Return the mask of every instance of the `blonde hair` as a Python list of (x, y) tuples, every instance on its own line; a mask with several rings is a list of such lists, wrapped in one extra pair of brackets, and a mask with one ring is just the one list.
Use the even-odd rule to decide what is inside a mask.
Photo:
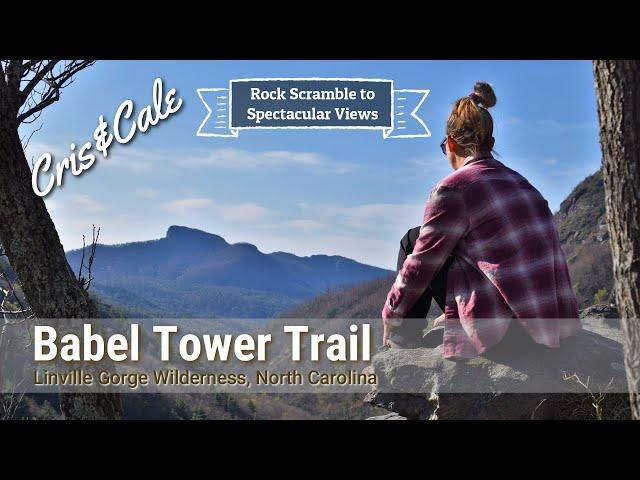
[(488, 110), (496, 104), (497, 100), (492, 86), (485, 82), (477, 82), (472, 93), (465, 97), (458, 99), (455, 103), (446, 125), (446, 135), (454, 139), (467, 155), (476, 155), (481, 152), (491, 151), (493, 147), (493, 119)]

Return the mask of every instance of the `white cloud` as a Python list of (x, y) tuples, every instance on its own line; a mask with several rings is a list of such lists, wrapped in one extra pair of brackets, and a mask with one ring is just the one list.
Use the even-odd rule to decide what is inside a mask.
[(514, 116), (506, 118), (498, 118), (495, 123), (497, 128), (517, 126), (522, 126), (526, 122), (520, 117)]
[(546, 119), (535, 122), (535, 125), (545, 132), (565, 132), (569, 130), (582, 129), (597, 129), (598, 125), (597, 121), (589, 122), (563, 122), (553, 119)]
[(257, 152), (251, 152), (231, 147), (211, 150), (204, 150), (185, 152), (175, 157), (175, 164), (184, 167), (209, 167), (231, 169), (245, 169), (256, 170), (264, 168), (291, 167), (309, 168), (320, 173), (328, 173), (341, 174), (346, 173), (355, 167), (351, 164), (336, 162), (321, 154), (312, 152), (299, 152), (280, 150)]
[(332, 223), (333, 227), (339, 230), (344, 229), (359, 231), (379, 231), (383, 230), (398, 231), (417, 225), (420, 221), (424, 205), (377, 203), (349, 206), (327, 203), (310, 204), (306, 203), (299, 203), (300, 210), (312, 213), (316, 217), (324, 219), (326, 223)]
[(263, 218), (266, 216), (271, 214), (271, 211), (265, 207), (256, 203), (250, 203), (245, 203), (234, 205), (216, 205), (215, 208), (217, 212), (223, 219), (233, 221), (248, 222), (258, 220)]
[(151, 188), (140, 188), (136, 190), (136, 194), (139, 198), (146, 199), (153, 199), (158, 197), (160, 193), (158, 190)]
[(91, 213), (103, 212), (106, 208), (104, 204), (94, 199), (87, 195), (81, 194), (83, 195), (73, 195), (70, 197), (71, 203), (74, 207), (79, 207), (86, 212)]
[(444, 173), (448, 173), (452, 171), (451, 167), (448, 162), (447, 157), (440, 155), (435, 157), (431, 156), (421, 156), (409, 158), (406, 162), (409, 166), (413, 168), (418, 167), (426, 170), (430, 172), (436, 171)]
[(141, 149), (129, 146), (118, 146), (109, 152), (108, 158), (102, 157), (98, 152), (97, 156), (97, 160), (100, 164), (108, 167), (125, 169), (131, 172), (140, 172), (149, 170), (155, 165), (161, 164), (163, 160), (163, 154), (158, 154), (153, 151), (145, 149)]
[(598, 160), (593, 162), (587, 163), (584, 165), (574, 167), (560, 168), (553, 169), (548, 173), (554, 176), (561, 177), (574, 177), (576, 182), (576, 183), (580, 181), (586, 177), (596, 172), (600, 168), (601, 164)]
[(316, 166), (324, 163), (327, 159), (320, 154), (300, 152), (274, 151), (260, 152), (251, 152), (230, 147), (185, 155), (184, 157), (176, 159), (176, 163), (183, 166), (203, 167), (204, 166), (245, 169), (246, 168), (258, 168), (270, 166), (297, 165), (306, 166)]
[(271, 210), (255, 202), (249, 202), (234, 204), (225, 204), (216, 202), (214, 199), (205, 197), (186, 197), (188, 198), (178, 199), (162, 203), (160, 207), (165, 210), (176, 215), (186, 216), (195, 213), (199, 215), (208, 214), (226, 220), (236, 222), (249, 222), (262, 219), (273, 214)]
[(297, 219), (283, 222), (282, 225), (288, 227), (299, 230), (306, 234), (311, 234), (326, 227), (324, 223), (314, 220), (310, 219)]
[(60, 202), (57, 201), (48, 197), (45, 197), (45, 203), (48, 211), (52, 211), (60, 209), (61, 205)]
[[(146, 149), (142, 149), (130, 146), (123, 146), (112, 143), (108, 153), (108, 157), (104, 158), (100, 152), (93, 148), (87, 152), (96, 155), (96, 161), (91, 168), (97, 168), (100, 166), (106, 166), (116, 168), (122, 168), (134, 172), (146, 171), (163, 160), (166, 153)], [(36, 159), (45, 153), (51, 153), (54, 165), (66, 157), (69, 157), (72, 153), (70, 145), (75, 142), (71, 141), (61, 142), (55, 145), (48, 143), (36, 142), (28, 146), (26, 152), (27, 159), (31, 165), (31, 159)], [(79, 150), (81, 144), (76, 143), (75, 153)]]
[[(237, 170), (256, 170), (272, 168), (294, 167), (308, 169), (319, 174), (345, 174), (356, 168), (355, 164), (335, 161), (321, 153), (280, 150), (253, 152), (232, 147), (213, 149), (196, 149), (192, 148), (174, 149), (152, 149), (112, 144), (106, 159), (95, 148), (89, 151), (97, 156), (93, 168), (100, 166), (124, 169), (132, 173), (147, 172), (148, 170), (167, 166), (176, 166), (186, 168), (219, 168)], [(45, 152), (52, 153), (54, 164), (71, 154), (69, 146), (72, 142), (61, 142), (60, 144), (34, 143), (27, 148), (27, 159), (36, 159)]]
[(541, 135), (546, 134), (566, 133), (570, 131), (589, 129), (597, 129), (598, 125), (597, 121), (587, 122), (568, 122), (555, 119), (527, 120), (520, 117), (513, 116), (508, 118), (496, 118), (495, 126), (498, 130), (502, 128), (515, 127), (525, 129), (531, 134)]
[(160, 207), (171, 213), (181, 215), (191, 213), (195, 210), (199, 210), (205, 208), (210, 208), (213, 204), (212, 200), (208, 198), (184, 198), (162, 203)]

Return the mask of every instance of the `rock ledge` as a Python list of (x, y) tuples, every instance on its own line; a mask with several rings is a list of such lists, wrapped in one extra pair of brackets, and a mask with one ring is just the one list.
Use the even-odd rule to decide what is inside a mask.
[(621, 331), (606, 321), (618, 317), (615, 309), (605, 305), (597, 305), (583, 311), (583, 332), (564, 341), (559, 349), (509, 350), (497, 348), (481, 357), (461, 360), (446, 360), (442, 358), (442, 347), (400, 350), (391, 348), (374, 356), (371, 367), (378, 377), (378, 385), (365, 397), (364, 401), (391, 411), (396, 415), (375, 417), (371, 419), (385, 419), (399, 416), (409, 419), (517, 419), (540, 418), (592, 418), (595, 410), (591, 405), (600, 392), (608, 394), (603, 397), (623, 405), (627, 400)]

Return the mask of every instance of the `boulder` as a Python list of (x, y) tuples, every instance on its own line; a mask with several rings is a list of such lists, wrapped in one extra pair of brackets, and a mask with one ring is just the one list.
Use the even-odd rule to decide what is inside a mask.
[(595, 304), (580, 311), (580, 319), (591, 319), (597, 322), (588, 322), (595, 325), (603, 324), (609, 327), (616, 328), (620, 328), (620, 323), (619, 314), (615, 305), (605, 304)]
[(407, 420), (407, 418), (399, 415), (396, 413), (392, 412), (392, 413), (367, 418), (366, 420)]
[[(447, 418), (464, 419), (585, 418), (596, 418), (602, 414), (606, 402), (618, 413), (626, 409), (628, 396), (623, 357), (621, 332), (600, 320), (611, 312), (595, 308), (583, 320), (583, 330), (577, 335), (562, 341), (560, 348), (554, 349), (538, 346), (496, 347), (480, 357), (454, 360), (442, 358), (442, 344), (433, 348), (391, 349), (378, 353), (373, 359), (372, 368), (377, 377), (377, 386), (366, 396), (365, 401), (410, 419), (440, 419)], [(594, 317), (598, 311), (601, 317)]]

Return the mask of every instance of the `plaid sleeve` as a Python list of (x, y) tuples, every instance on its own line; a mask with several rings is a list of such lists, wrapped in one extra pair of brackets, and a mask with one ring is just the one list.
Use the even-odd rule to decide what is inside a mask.
[(404, 316), (426, 289), (433, 278), (438, 272), (458, 242), (468, 232), (468, 220), (461, 191), (450, 187), (442, 186), (436, 186), (429, 196), (425, 210), (422, 227), (412, 254), (408, 255), (389, 292), (382, 313), (383, 320), (390, 325), (397, 326), (401, 324)]

